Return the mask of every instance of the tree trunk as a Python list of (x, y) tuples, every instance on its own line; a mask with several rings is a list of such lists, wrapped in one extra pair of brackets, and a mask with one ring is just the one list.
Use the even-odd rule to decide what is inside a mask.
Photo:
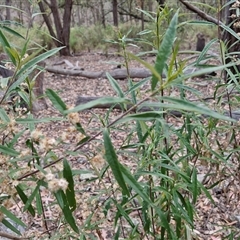
[[(37, 76), (35, 79), (34, 89), (33, 90), (34, 96), (35, 98), (33, 102), (32, 109), (31, 109), (33, 113), (35, 113), (40, 110), (46, 109), (48, 107), (46, 101), (44, 97), (43, 99), (44, 92), (43, 88), (44, 84), (44, 71), (40, 69), (36, 69), (32, 75)], [(46, 66), (45, 62), (41, 62), (37, 65), (43, 68)]]
[(104, 28), (106, 28), (106, 21), (105, 16), (104, 5), (103, 0), (100, 0), (101, 15), (101, 22)]
[[(223, 41), (226, 45), (226, 63), (236, 62), (240, 60), (239, 49), (240, 49), (240, 45), (239, 40), (230, 33), (228, 31), (224, 30), (222, 35), (222, 39)], [(239, 18), (238, 13), (239, 8), (233, 3), (225, 6), (225, 7), (221, 13), (223, 17), (225, 17), (224, 21), (226, 25), (232, 29), (235, 33), (239, 33), (239, 28), (237, 24), (234, 24), (239, 22)], [(238, 64), (233, 66), (229, 68), (233, 75), (235, 75), (239, 76), (240, 69), (240, 65)], [(226, 71), (225, 74), (225, 80), (226, 82), (231, 80), (229, 75)], [(224, 3), (222, 4), (226, 4), (231, 1), (230, 0), (226, 0), (222, 2)]]
[(70, 52), (70, 46), (69, 42), (70, 36), (71, 18), (71, 14), (73, 2), (73, 0), (66, 0), (64, 5), (63, 22), (62, 24), (59, 12), (58, 4), (57, 0), (51, 0), (51, 4), (46, 1), (44, 1), (52, 11), (54, 22), (56, 31), (56, 35), (55, 33), (52, 26), (49, 18), (45, 13), (46, 12), (45, 7), (42, 1), (39, 1), (38, 5), (39, 5), (40, 10), (43, 14), (43, 17), (46, 24), (48, 28), (49, 32), (52, 37), (57, 39), (58, 40), (53, 39), (54, 42), (57, 47), (61, 47), (64, 46), (66, 47), (60, 50), (60, 55), (68, 56), (71, 55)]
[[(144, 14), (145, 13), (141, 12), (141, 26), (142, 32), (144, 29)], [(141, 0), (141, 10), (144, 10), (144, 0)]]
[(113, 20), (114, 26), (116, 26), (117, 28), (118, 24), (118, 1), (117, 0), (113, 0), (112, 2), (113, 12)]
[[(9, 7), (6, 7), (6, 18), (5, 19), (9, 21), (11, 20), (10, 9)], [(11, 0), (6, 0), (5, 2), (6, 6), (11, 6)]]

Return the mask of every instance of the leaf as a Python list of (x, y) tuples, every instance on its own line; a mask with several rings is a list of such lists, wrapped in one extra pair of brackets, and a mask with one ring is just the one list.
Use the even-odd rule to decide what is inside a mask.
[[(24, 204), (28, 201), (28, 198), (26, 194), (25, 196), (25, 194), (22, 190), (20, 186), (21, 185), (19, 185), (15, 187), (19, 196)], [(27, 209), (33, 217), (34, 215), (35, 217), (35, 211), (33, 207), (31, 206), (33, 205), (29, 205), (28, 209)]]
[(55, 108), (62, 114), (64, 114), (64, 111), (67, 110), (67, 106), (66, 105), (59, 96), (58, 94), (51, 89), (47, 89), (46, 92), (46, 94), (52, 103)]
[(159, 206), (154, 205), (154, 203), (150, 200), (148, 196), (145, 192), (141, 186), (132, 175), (124, 166), (120, 164), (120, 168), (126, 182), (139, 196), (151, 206), (155, 209), (156, 212), (159, 216), (160, 217), (162, 226), (167, 230), (170, 235), (171, 233), (171, 229), (167, 219), (166, 215), (159, 207)]
[(59, 47), (61, 48), (55, 48), (44, 53), (34, 58), (29, 61), (18, 71), (17, 76), (19, 76), (23, 73), (28, 69), (34, 67), (32, 66), (36, 66), (39, 62), (43, 61), (49, 57), (55, 54), (64, 47)]
[(67, 187), (66, 194), (67, 200), (69, 204), (71, 211), (74, 211), (76, 208), (76, 201), (75, 196), (74, 185), (73, 174), (70, 166), (67, 160), (65, 159), (64, 158), (63, 165), (63, 177), (67, 180), (68, 184), (68, 189)]
[(0, 42), (3, 48), (8, 55), (8, 56), (11, 60), (14, 65), (16, 64), (16, 62), (14, 58), (10, 53), (10, 52), (7, 51), (7, 47), (9, 49), (11, 49), (11, 46), (7, 39), (1, 30), (0, 31)]
[(135, 226), (135, 225), (131, 219), (129, 215), (120, 204), (118, 204), (116, 200), (112, 199), (113, 202), (117, 208), (119, 212), (126, 220), (133, 229)]
[(138, 113), (134, 114), (130, 114), (125, 117), (124, 117), (115, 123), (117, 124), (125, 122), (134, 120), (137, 121), (152, 121), (157, 119), (159, 120), (163, 119), (163, 113), (165, 112), (159, 111), (148, 111), (150, 112)]
[(3, 108), (0, 108), (0, 116), (1, 120), (5, 123), (9, 123), (10, 121), (10, 120), (7, 114)]
[[(173, 17), (165, 34), (159, 49), (156, 60), (155, 67), (155, 68), (160, 76), (162, 75), (164, 67), (168, 58), (171, 53), (175, 38), (176, 34), (178, 19), (178, 10)], [(153, 74), (151, 86), (153, 92), (157, 84), (159, 79), (154, 75)]]
[(25, 39), (25, 37), (24, 37), (19, 33), (13, 29), (3, 25), (0, 27), (7, 32), (15, 36), (20, 38)]
[[(152, 103), (146, 102), (139, 106), (139, 107), (144, 106), (155, 108), (163, 108), (166, 110), (174, 109), (179, 110), (194, 112), (196, 112), (204, 115), (205, 116), (210, 116), (218, 119), (235, 122), (236, 120), (233, 119), (229, 117), (218, 113), (206, 107), (197, 105), (188, 101), (176, 98), (168, 97), (162, 97), (158, 103)], [(172, 103), (162, 103), (161, 100), (162, 99)]]
[(123, 194), (124, 195), (130, 196), (130, 194), (127, 187), (122, 174), (119, 161), (118, 160), (116, 153), (114, 149), (110, 138), (107, 130), (105, 129), (103, 132), (104, 143), (105, 151), (105, 156), (107, 161), (109, 165), (112, 170), (114, 176), (120, 187), (122, 188)]
[(0, 40), (1, 44), (5, 50), (6, 47), (11, 48), (11, 45), (10, 44), (1, 30), (0, 31)]
[(42, 123), (46, 122), (45, 123), (53, 121), (64, 121), (65, 119), (61, 117), (54, 117), (38, 119), (34, 119), (29, 117), (30, 118), (20, 118), (16, 119), (16, 122), (19, 124), (31, 124), (38, 123)]
[(196, 168), (193, 168), (192, 181), (192, 191), (191, 191), (193, 195), (193, 201), (192, 199), (193, 204), (195, 204), (197, 200), (198, 192), (198, 186), (197, 173)]
[(115, 90), (119, 97), (123, 98), (124, 97), (124, 93), (121, 88), (120, 86), (114, 78), (107, 72), (106, 75), (113, 89)]
[(17, 230), (19, 229), (17, 229), (8, 221), (4, 218), (1, 222), (2, 224), (6, 226), (6, 227), (14, 232), (19, 235), (21, 235), (20, 231)]
[(128, 100), (123, 98), (111, 97), (103, 97), (105, 98), (100, 98), (96, 100), (94, 100), (90, 102), (85, 104), (81, 104), (72, 109), (65, 111), (65, 115), (66, 114), (73, 112), (77, 112), (82, 111), (86, 109), (89, 109), (97, 105), (106, 104), (114, 104), (127, 103), (130, 101)]
[(32, 202), (36, 196), (39, 191), (40, 186), (38, 183), (37, 185), (32, 193), (28, 198), (28, 199), (25, 204), (23, 211), (25, 211), (29, 208), (32, 203)]
[(24, 227), (26, 226), (25, 223), (24, 223), (11, 212), (3, 206), (0, 207), (0, 212), (2, 213), (7, 217), (13, 221), (17, 224)]
[(62, 190), (59, 190), (54, 194), (57, 200), (59, 205), (61, 208), (65, 218), (67, 222), (76, 233), (79, 233), (79, 230), (77, 226), (76, 225), (75, 220), (72, 214), (72, 211), (70, 210), (66, 196)]
[(2, 152), (2, 153), (10, 156), (17, 157), (20, 153), (13, 149), (3, 145), (0, 145), (0, 152)]
[(15, 66), (19, 66), (20, 61), (20, 57), (16, 49), (15, 48), (11, 48), (7, 47), (5, 49), (6, 52), (10, 57), (12, 61)]

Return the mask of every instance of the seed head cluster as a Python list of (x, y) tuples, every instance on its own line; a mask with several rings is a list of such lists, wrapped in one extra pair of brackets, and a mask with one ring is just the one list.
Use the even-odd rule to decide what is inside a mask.
[(68, 186), (68, 181), (67, 183), (66, 179), (62, 178), (59, 179), (55, 177), (56, 176), (52, 173), (49, 173), (45, 175), (45, 178), (48, 184), (48, 189), (52, 192), (57, 192), (59, 190), (63, 190), (65, 192), (67, 190)]

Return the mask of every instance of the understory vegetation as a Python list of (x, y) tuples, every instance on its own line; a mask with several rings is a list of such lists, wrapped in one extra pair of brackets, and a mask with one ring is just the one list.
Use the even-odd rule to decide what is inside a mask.
[[(109, 26), (105, 29), (99, 27), (72, 29), (71, 46), (74, 53), (87, 49), (100, 48), (107, 50), (109, 46), (117, 46), (125, 61), (124, 66), (129, 69), (129, 61), (136, 61), (152, 72), (152, 77), (142, 79), (137, 82), (130, 78), (126, 79), (127, 91), (123, 90), (115, 79), (108, 75), (108, 79), (117, 97), (104, 97), (92, 102), (72, 107), (67, 106), (54, 89), (47, 89), (44, 96), (50, 100), (53, 107), (59, 111), (59, 117), (36, 118), (31, 112), (22, 111), (21, 106), (15, 107), (8, 104), (13, 94), (19, 95), (28, 106), (32, 106), (34, 80), (28, 78), (36, 68), (38, 63), (57, 53), (59, 49), (50, 47), (50, 38), (35, 37), (40, 33), (35, 28), (28, 32), (27, 40), (20, 37), (21, 31), (6, 32), (3, 28), (0, 32), (0, 40), (2, 49), (8, 56), (14, 72), (13, 76), (1, 79), (1, 89), (4, 93), (0, 101), (0, 132), (1, 137), (0, 152), (0, 219), (3, 224), (17, 234), (21, 234), (16, 225), (21, 226), (26, 230), (25, 234), (34, 239), (35, 235), (26, 233), (30, 226), (26, 226), (25, 219), (30, 218), (41, 217), (46, 231), (39, 233), (38, 239), (95, 239), (103, 239), (106, 226), (112, 235), (112, 239), (201, 239), (195, 227), (199, 214), (196, 207), (203, 195), (214, 206), (215, 202), (210, 190), (223, 183), (228, 184), (239, 178), (239, 150), (238, 121), (231, 117), (239, 104), (239, 93), (238, 75), (231, 74), (231, 80), (225, 81), (222, 72), (236, 63), (224, 64), (224, 43), (212, 37), (202, 52), (179, 52), (179, 47), (182, 42), (182, 27), (188, 26), (188, 22), (178, 23), (179, 14), (166, 9), (150, 16), (152, 21), (144, 32), (139, 28), (125, 25), (117, 29)], [(107, 110), (101, 115), (93, 114), (91, 121), (98, 121), (100, 129), (94, 129), (95, 133), (90, 135), (88, 126), (82, 126), (80, 115), (83, 111), (105, 103), (120, 105), (122, 110), (117, 117), (113, 115), (113, 107)], [(85, 193), (75, 190), (80, 177), (88, 175), (80, 180), (100, 187), (88, 201), (88, 208), (84, 215), (80, 215)], [(57, 139), (47, 136), (40, 131), (38, 126), (51, 121), (55, 124), (63, 121), (70, 124)], [(206, 75), (210, 85), (214, 86), (211, 102), (205, 100), (206, 96), (195, 88), (194, 82), (188, 80), (201, 75)], [(71, 159), (82, 156), (89, 161), (89, 169), (74, 169)], [(226, 239), (237, 239), (239, 232), (237, 228), (224, 226), (221, 230)], [(207, 54), (212, 45), (221, 48), (222, 55)], [(46, 208), (51, 208), (59, 214), (48, 220), (45, 215)], [(42, 194), (47, 191), (55, 200), (49, 204), (42, 200)], [(143, 56), (154, 53), (156, 57), (154, 64), (144, 61)], [(39, 53), (31, 49), (37, 47), (36, 43), (53, 48), (41, 54), (42, 48), (38, 45)], [(17, 203), (22, 211), (20, 216), (11, 211), (11, 207)], [(134, 55), (128, 49), (134, 46), (139, 48), (138, 54)], [(121, 143), (116, 145), (112, 139), (121, 137)], [(207, 73), (217, 72), (218, 77), (209, 77)], [(198, 178), (203, 165), (204, 179)], [(28, 91), (21, 91), (23, 82)], [(193, 29), (198, 27), (201, 22), (195, 22)], [(143, 107), (148, 110), (141, 111)]]

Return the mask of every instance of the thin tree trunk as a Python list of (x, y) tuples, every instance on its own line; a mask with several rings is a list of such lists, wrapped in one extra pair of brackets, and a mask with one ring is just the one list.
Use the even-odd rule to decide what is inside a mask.
[[(6, 20), (10, 21), (11, 20), (10, 9), (9, 7), (6, 7)], [(7, 6), (11, 6), (11, 0), (6, 0), (5, 3)]]
[(112, 2), (113, 10), (113, 20), (114, 26), (118, 26), (118, 1), (117, 0), (113, 0)]
[[(64, 6), (64, 10), (62, 22), (60, 16), (59, 11), (58, 4), (57, 0), (51, 0), (51, 4), (46, 1), (44, 1), (49, 7), (51, 10), (53, 15), (54, 23), (56, 31), (56, 34), (55, 34), (49, 18), (46, 14), (42, 14), (45, 22), (52, 37), (58, 39), (53, 41), (57, 47), (65, 46), (66, 47), (60, 50), (60, 55), (64, 55), (66, 56), (70, 55), (70, 46), (69, 42), (70, 36), (71, 18), (71, 14), (73, 2), (73, 0), (66, 0)], [(42, 1), (39, 1), (38, 5), (42, 13), (46, 12), (44, 5)]]
[[(141, 12), (141, 26), (142, 32), (144, 29), (144, 14), (145, 13)], [(144, 10), (144, 0), (141, 0), (141, 10)]]
[(103, 0), (100, 0), (101, 15), (101, 22), (104, 28), (106, 28), (106, 22), (105, 18), (104, 5)]
[(70, 55), (70, 46), (69, 42), (70, 36), (71, 18), (71, 14), (73, 2), (73, 0), (66, 0), (65, 3), (63, 18), (63, 29), (62, 34), (63, 44), (67, 47), (63, 49), (62, 54), (63, 55)]

